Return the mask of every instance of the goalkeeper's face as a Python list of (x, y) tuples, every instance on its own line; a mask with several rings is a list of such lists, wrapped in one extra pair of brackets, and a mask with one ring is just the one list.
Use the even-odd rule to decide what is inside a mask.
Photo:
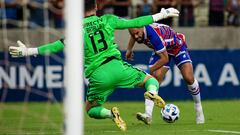
[(129, 30), (129, 31), (131, 35), (135, 40), (136, 41), (139, 43), (143, 43), (144, 41), (144, 32), (143, 28), (132, 28), (130, 29)]

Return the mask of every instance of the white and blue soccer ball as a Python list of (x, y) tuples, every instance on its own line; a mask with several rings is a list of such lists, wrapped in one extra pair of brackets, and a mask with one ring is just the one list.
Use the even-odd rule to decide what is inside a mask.
[(172, 123), (179, 119), (180, 115), (180, 111), (178, 107), (176, 105), (172, 104), (166, 104), (164, 108), (161, 109), (161, 114), (164, 121), (168, 123)]

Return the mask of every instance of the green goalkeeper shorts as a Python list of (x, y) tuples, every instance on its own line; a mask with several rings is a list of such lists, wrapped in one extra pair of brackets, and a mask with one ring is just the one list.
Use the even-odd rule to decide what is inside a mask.
[(113, 92), (116, 87), (123, 88), (133, 88), (138, 84), (144, 81), (144, 79), (146, 75), (146, 73), (121, 60), (114, 59), (97, 68), (91, 75), (89, 79), (89, 82), (87, 96), (87, 100), (91, 102), (95, 101), (97, 105), (101, 105), (105, 103), (109, 95)]

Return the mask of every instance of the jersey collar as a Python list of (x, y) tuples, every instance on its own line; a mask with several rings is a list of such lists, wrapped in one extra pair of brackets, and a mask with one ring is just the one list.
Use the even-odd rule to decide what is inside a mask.
[(88, 18), (96, 15), (89, 15), (91, 16), (86, 16), (83, 18)]

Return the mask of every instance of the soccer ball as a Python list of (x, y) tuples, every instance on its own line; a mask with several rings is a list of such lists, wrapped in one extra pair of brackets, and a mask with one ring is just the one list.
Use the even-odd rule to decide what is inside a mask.
[(161, 109), (161, 114), (164, 121), (168, 123), (172, 123), (179, 119), (180, 115), (180, 111), (176, 105), (172, 104), (166, 104), (164, 108)]

